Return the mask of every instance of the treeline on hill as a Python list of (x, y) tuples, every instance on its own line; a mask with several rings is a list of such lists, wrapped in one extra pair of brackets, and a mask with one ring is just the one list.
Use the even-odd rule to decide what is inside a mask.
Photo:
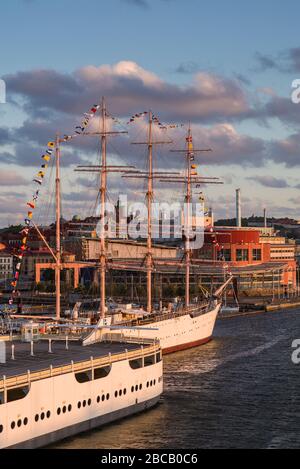
[[(296, 225), (294, 226), (298, 228), (297, 221), (293, 219), (287, 218), (276, 218), (272, 217), (267, 219), (268, 225), (269, 226), (276, 226), (280, 227), (282, 225)], [(263, 224), (264, 222), (264, 217), (260, 216), (256, 216), (252, 215), (251, 217), (246, 218), (242, 218), (242, 227), (248, 227), (251, 223), (251, 227), (252, 226), (256, 224), (259, 226)], [(217, 226), (236, 226), (236, 218), (233, 218), (229, 219), (221, 219), (215, 222), (216, 227)]]
[[(236, 218), (231, 218), (233, 219), (221, 219), (215, 222), (215, 226), (236, 226)], [(242, 227), (248, 227), (248, 219), (246, 218), (242, 218)]]

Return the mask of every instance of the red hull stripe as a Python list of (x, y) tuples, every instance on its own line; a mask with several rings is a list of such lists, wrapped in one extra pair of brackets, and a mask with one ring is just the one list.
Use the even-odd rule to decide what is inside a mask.
[(183, 344), (179, 344), (175, 346), (163, 349), (163, 355), (164, 355), (191, 348), (195, 347), (208, 343), (212, 338), (213, 337), (209, 337), (207, 338), (196, 341)]

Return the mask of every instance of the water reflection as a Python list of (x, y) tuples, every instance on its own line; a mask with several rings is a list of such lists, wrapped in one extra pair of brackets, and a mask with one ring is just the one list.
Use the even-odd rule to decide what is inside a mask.
[(182, 448), (265, 447), (275, 448), (286, 447), (297, 447), (300, 443), (300, 400), (298, 396), (300, 368), (291, 363), (291, 344), (294, 339), (300, 337), (299, 318), (300, 311), (291, 311), (221, 321), (217, 323), (214, 340), (207, 345), (191, 350), (165, 357), (165, 391), (160, 403), (156, 408), (142, 414), (124, 420), (95, 431), (67, 440), (55, 446), (61, 448)]

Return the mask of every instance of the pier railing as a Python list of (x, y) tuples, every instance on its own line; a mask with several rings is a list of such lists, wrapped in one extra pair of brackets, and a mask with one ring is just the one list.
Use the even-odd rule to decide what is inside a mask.
[(24, 374), (7, 377), (3, 376), (0, 380), (0, 392), (4, 392), (4, 396), (7, 390), (22, 386), (29, 386), (33, 382), (70, 373), (82, 372), (92, 370), (97, 367), (101, 367), (108, 366), (114, 363), (125, 360), (142, 359), (154, 354), (161, 353), (160, 345), (154, 340), (151, 345), (142, 346), (135, 350), (129, 351), (125, 350), (124, 352), (113, 354), (109, 354), (103, 357), (97, 358), (92, 357), (88, 360), (80, 361), (76, 363), (72, 361), (68, 364), (59, 366), (51, 366), (46, 369), (31, 372), (29, 370)]

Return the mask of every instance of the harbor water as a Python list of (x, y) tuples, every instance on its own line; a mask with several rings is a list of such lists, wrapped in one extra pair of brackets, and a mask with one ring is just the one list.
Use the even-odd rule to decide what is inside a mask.
[(157, 407), (143, 414), (129, 418), (92, 432), (83, 434), (55, 445), (56, 448), (127, 448), (169, 449), (178, 448), (296, 448), (300, 446), (300, 365), (293, 364), (291, 357), (293, 352), (292, 344), (295, 339), (300, 339), (300, 309), (231, 319), (218, 320), (213, 341), (204, 346), (165, 357), (165, 391), (160, 403)]

